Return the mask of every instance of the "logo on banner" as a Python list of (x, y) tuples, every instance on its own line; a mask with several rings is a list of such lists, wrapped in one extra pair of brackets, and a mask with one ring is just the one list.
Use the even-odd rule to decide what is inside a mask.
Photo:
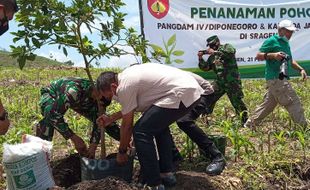
[(169, 10), (169, 0), (147, 0), (147, 3), (149, 11), (155, 18), (160, 19), (166, 16)]

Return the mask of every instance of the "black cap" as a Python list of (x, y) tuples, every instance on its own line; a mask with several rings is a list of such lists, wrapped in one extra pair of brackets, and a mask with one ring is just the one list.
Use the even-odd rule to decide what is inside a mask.
[(208, 45), (213, 44), (217, 42), (218, 40), (219, 42), (219, 39), (217, 35), (214, 35), (212, 36), (208, 38), (207, 38), (206, 42), (207, 40), (207, 46), (210, 46)]

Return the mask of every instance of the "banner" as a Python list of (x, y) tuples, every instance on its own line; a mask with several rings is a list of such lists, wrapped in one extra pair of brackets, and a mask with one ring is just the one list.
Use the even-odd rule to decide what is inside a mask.
[(272, 35), (277, 34), (277, 25), (281, 20), (288, 19), (293, 21), (298, 31), (294, 33), (290, 41), (291, 48), (293, 59), (297, 60), (309, 73), (310, 65), (310, 0), (289, 2), (283, 1), (254, 1), (238, 1), (194, 0), (141, 0), (143, 27), (145, 37), (153, 46), (147, 52), (161, 51), (163, 56), (157, 59), (163, 62), (180, 68), (184, 68), (197, 72), (201, 72), (198, 67), (198, 59), (197, 54), (199, 50), (206, 49), (206, 39), (213, 35), (218, 35), (221, 44), (230, 43), (236, 48), (236, 56), (242, 78), (255, 77), (264, 77), (264, 62), (260, 62), (255, 59), (257, 53), (263, 42)]

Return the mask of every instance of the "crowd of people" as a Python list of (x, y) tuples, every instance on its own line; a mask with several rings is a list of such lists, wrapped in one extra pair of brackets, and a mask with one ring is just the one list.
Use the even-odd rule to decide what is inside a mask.
[[(208, 175), (220, 175), (225, 168), (226, 162), (223, 155), (202, 129), (198, 127), (195, 121), (200, 115), (211, 114), (217, 101), (226, 93), (240, 119), (243, 126), (252, 128), (258, 126), (267, 115), (271, 113), (278, 103), (286, 108), (294, 122), (302, 126), (307, 126), (303, 108), (299, 98), (289, 82), (289, 72), (292, 68), (299, 71), (304, 81), (307, 77), (307, 73), (292, 57), (289, 41), (296, 28), (291, 20), (284, 20), (278, 23), (278, 34), (271, 37), (263, 43), (256, 56), (259, 61), (266, 61), (266, 70), (265, 75), (267, 86), (267, 91), (264, 96), (263, 103), (259, 105), (250, 117), (243, 99), (242, 85), (236, 59), (236, 49), (230, 44), (221, 44), (219, 37), (215, 35), (207, 38), (207, 49), (198, 53), (198, 65), (201, 70), (206, 71), (213, 70), (216, 75), (215, 80), (211, 83), (197, 75), (183, 70), (162, 64), (152, 63), (131, 66), (118, 73), (108, 71), (101, 73), (94, 84), (87, 79), (77, 78), (63, 78), (53, 81), (49, 86), (41, 88), (41, 98), (39, 104), (43, 118), (36, 127), (36, 135), (46, 140), (52, 141), (55, 129), (66, 139), (70, 139), (81, 156), (95, 158), (95, 152), (100, 140), (100, 130), (104, 127), (109, 135), (120, 142), (116, 161), (121, 165), (128, 161), (127, 153), (132, 139), (137, 152), (138, 159), (141, 166), (142, 178), (141, 182), (155, 189), (165, 189), (165, 186), (174, 186), (177, 182), (174, 173), (173, 164), (180, 156), (170, 131), (169, 126), (176, 121), (178, 127), (187, 134), (192, 141), (196, 143), (201, 151), (211, 158), (211, 163), (204, 169)], [(93, 127), (88, 147), (83, 139), (72, 131), (64, 119), (64, 115), (69, 108), (85, 117), (93, 123)], [(0, 0), (0, 36), (8, 30), (9, 22), (18, 8), (14, 0)], [(0, 132), (2, 136), (6, 133), (10, 124), (7, 112), (0, 100)], [(99, 110), (104, 110), (113, 100), (119, 102), (121, 106), (121, 111), (109, 115), (101, 114)], [(279, 78), (280, 68), (283, 64), (283, 60), (286, 60), (288, 73), (285, 73), (284, 78)], [(142, 113), (140, 118), (134, 123), (134, 116), (136, 112)], [(115, 123), (118, 119), (122, 120), (120, 126)], [(204, 54), (208, 54), (208, 60), (203, 59)]]

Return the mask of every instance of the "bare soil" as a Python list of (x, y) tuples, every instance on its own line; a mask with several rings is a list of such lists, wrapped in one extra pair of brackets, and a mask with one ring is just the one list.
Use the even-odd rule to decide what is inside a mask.
[[(139, 174), (139, 167), (135, 167), (133, 177), (133, 182), (129, 184), (121, 179), (114, 177), (110, 177), (100, 180), (85, 181), (81, 183), (80, 159), (78, 154), (66, 155), (62, 155), (61, 158), (55, 158), (51, 161), (51, 165), (55, 182), (57, 186), (51, 190), (64, 190), (66, 189), (71, 190), (75, 189), (80, 190), (129, 190), (141, 190), (146, 188), (137, 187), (137, 181)], [(210, 177), (203, 172), (205, 163), (198, 165), (191, 163), (186, 162), (176, 174), (177, 180), (177, 186), (168, 189), (175, 190), (185, 190), (189, 189), (194, 190), (201, 190), (205, 189), (212, 190), (237, 189), (248, 189), (242, 182), (243, 181), (230, 171), (232, 163), (228, 163), (227, 169), (219, 176)], [(269, 183), (267, 189), (283, 189), (283, 187), (287, 187), (287, 189), (302, 190), (310, 189), (310, 164), (306, 164), (302, 167), (298, 165), (293, 165), (291, 168), (294, 172), (304, 183), (296, 186), (286, 186), (284, 181), (280, 179), (276, 179), (272, 176), (266, 177), (266, 179)], [(279, 169), (285, 171), (290, 169), (284, 164), (278, 164), (274, 170)], [(3, 172), (3, 168), (0, 167), (1, 181), (6, 181)], [(0, 187), (0, 189), (5, 189), (5, 187)], [(187, 168), (192, 164), (191, 168)]]
[(139, 188), (129, 184), (122, 180), (114, 177), (107, 177), (107, 178), (100, 180), (98, 180), (84, 181), (75, 185), (74, 185), (67, 189), (69, 190), (138, 190)]
[[(74, 190), (112, 190), (139, 190), (144, 188), (138, 187), (136, 182), (139, 174), (139, 167), (135, 167), (133, 177), (133, 183), (129, 184), (123, 180), (115, 177), (110, 177), (99, 180), (85, 181), (81, 182), (80, 159), (78, 154), (74, 154), (51, 162), (51, 165), (55, 182), (59, 188), (55, 188), (55, 190), (63, 189)], [(181, 167), (182, 171), (178, 171), (176, 175), (178, 183), (175, 187), (168, 189), (175, 190), (185, 190), (189, 189), (194, 190), (201, 190), (206, 189), (210, 190), (239, 189), (246, 189), (243, 184), (241, 179), (229, 172), (229, 169), (225, 170), (220, 176), (209, 176), (203, 172), (205, 166), (199, 165), (192, 167), (188, 172), (188, 168)], [(295, 174), (305, 181), (304, 186), (295, 187), (289, 189), (309, 189), (310, 170), (310, 166), (302, 169), (295, 165), (293, 168)], [(275, 180), (271, 176), (269, 189), (275, 189), (283, 187), (280, 181)], [(277, 167), (286, 170), (286, 168), (282, 164)], [(190, 163), (184, 163), (187, 165)]]
[(51, 165), (52, 171), (56, 185), (58, 186), (67, 188), (71, 186), (80, 182), (81, 182), (80, 158), (78, 154), (72, 154), (67, 157), (56, 160), (51, 162)]
[[(94, 190), (98, 189), (103, 190), (136, 190), (143, 189), (142, 187), (138, 187), (135, 183), (129, 184), (123, 180), (115, 177), (110, 177), (100, 180), (85, 181), (81, 182), (80, 159), (78, 154), (74, 154), (51, 162), (51, 165), (55, 182), (58, 187), (60, 187), (56, 189), (65, 189), (71, 190), (75, 189), (79, 190)], [(218, 181), (222, 181), (224, 177), (211, 177), (207, 175), (203, 172), (185, 171), (177, 171), (176, 176), (178, 181), (177, 185), (171, 190), (194, 189), (192, 190), (207, 189), (213, 190), (224, 189), (219, 185)], [(139, 172), (139, 167), (135, 167), (133, 182), (137, 182), (137, 176)]]

